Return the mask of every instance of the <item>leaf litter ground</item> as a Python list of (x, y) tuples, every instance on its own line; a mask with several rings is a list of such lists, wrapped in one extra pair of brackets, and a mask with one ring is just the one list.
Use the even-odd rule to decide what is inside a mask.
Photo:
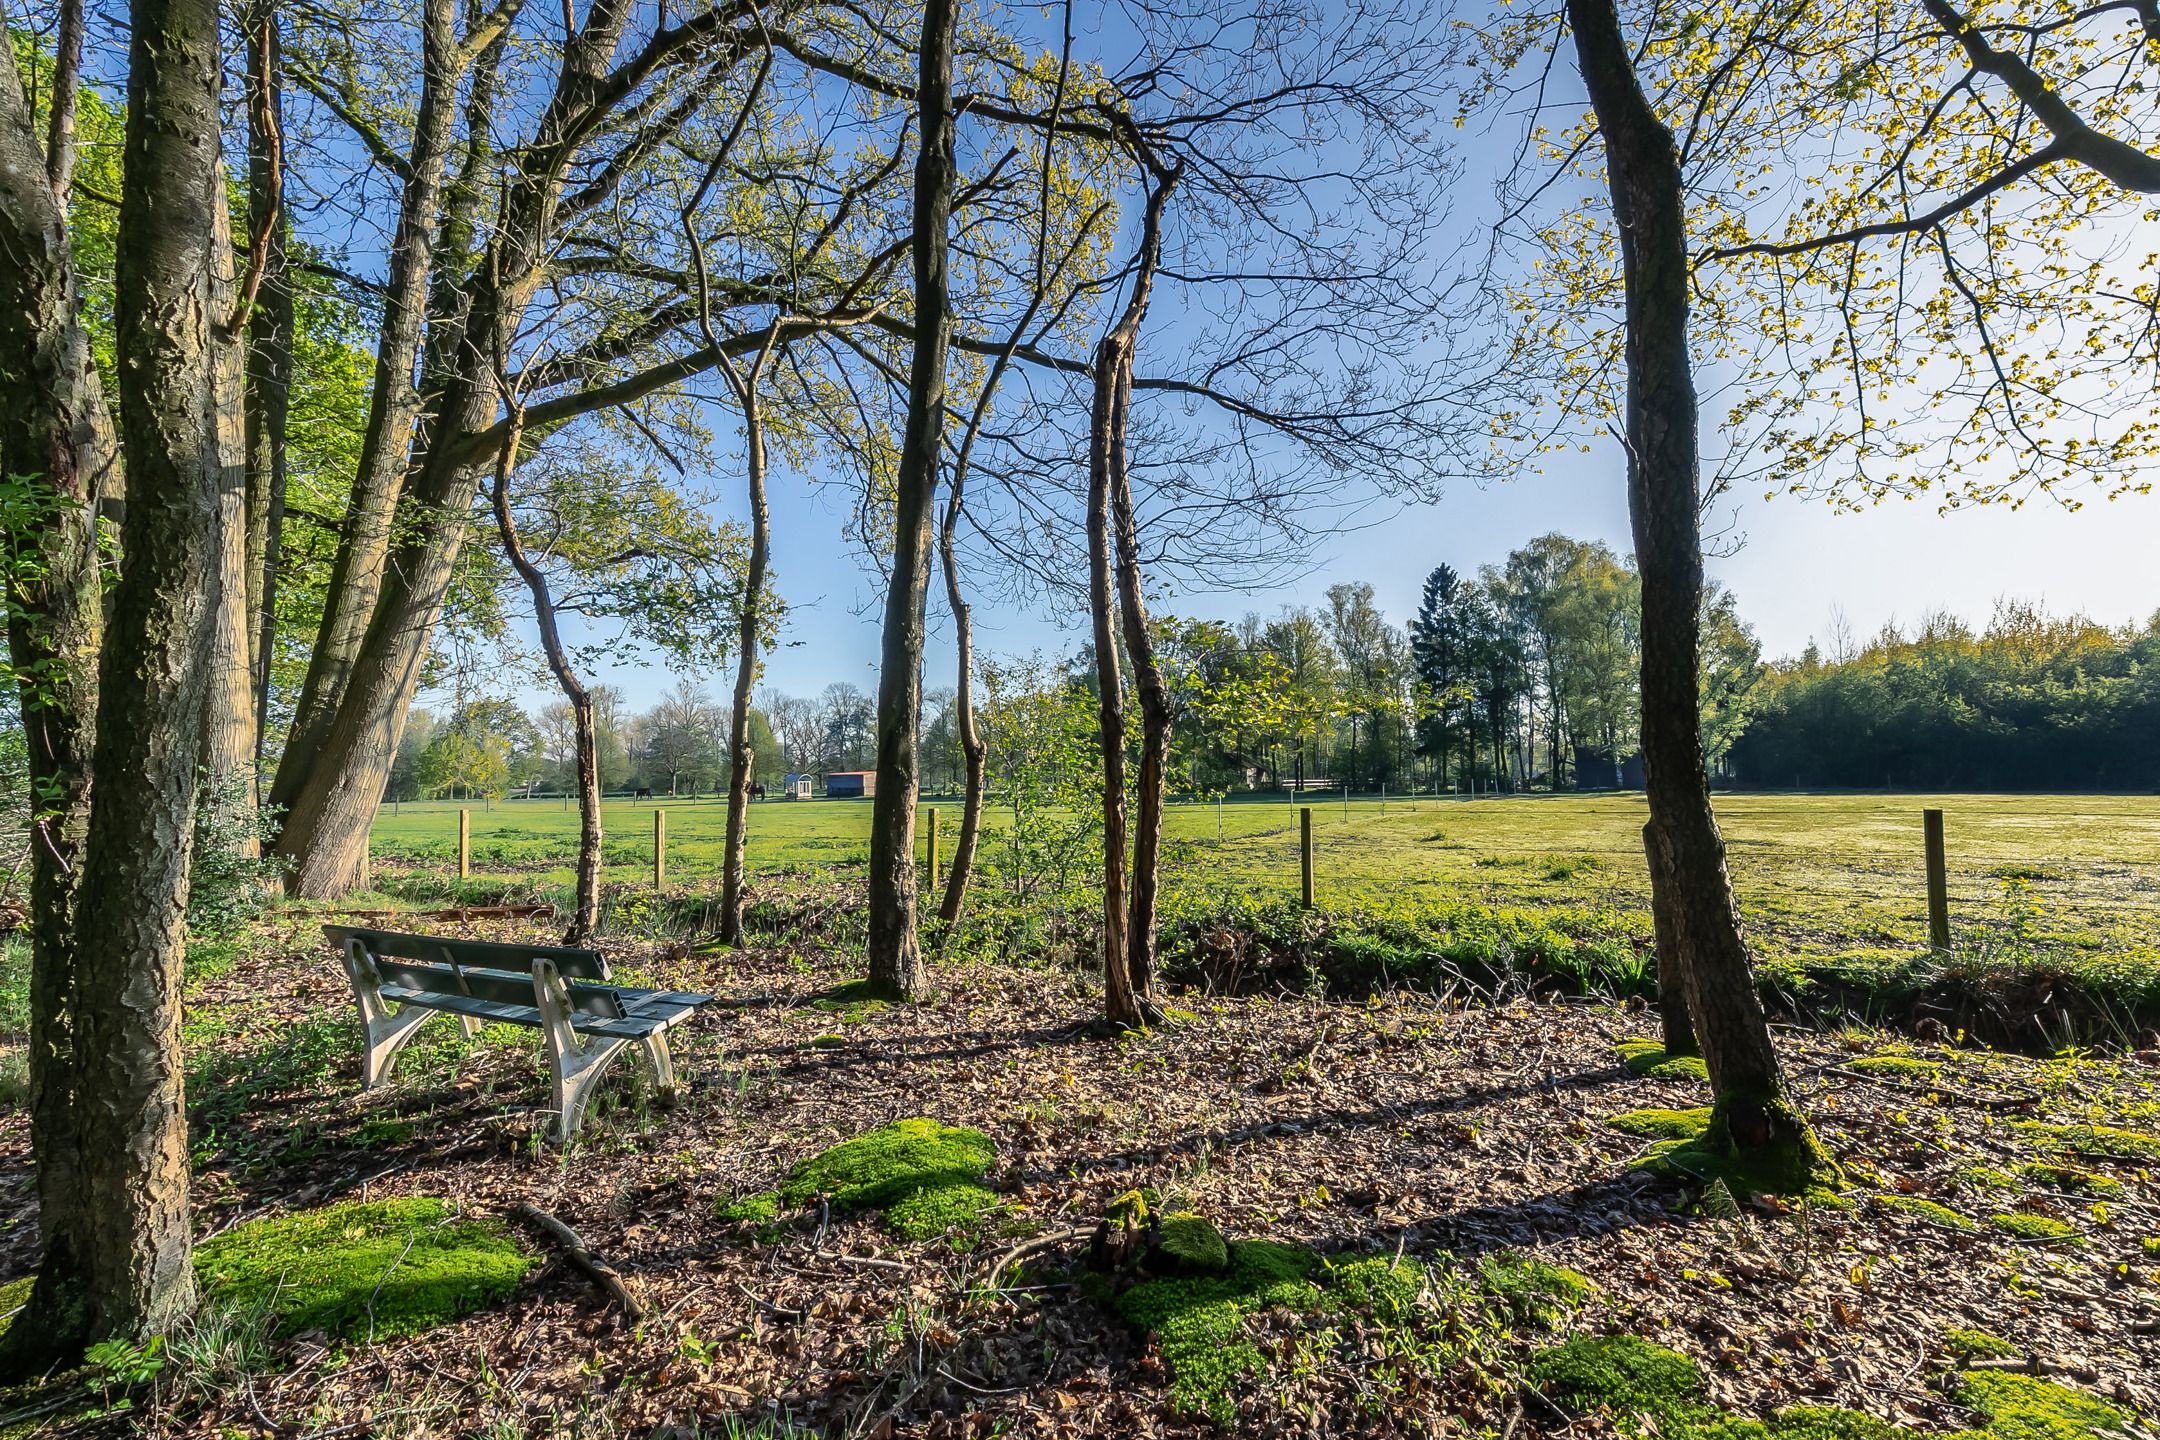
[[(1086, 1232), (1129, 1191), (1207, 1218), (1231, 1238), (1311, 1248), (1340, 1266), (1365, 1258), (1463, 1268), (1523, 1256), (1587, 1276), (1588, 1298), (1549, 1326), (1470, 1338), (1428, 1286), (1409, 1330), (1369, 1311), (1325, 1317), (1263, 1308), (1237, 1320), (1262, 1367), (1228, 1382), (1227, 1430), (1245, 1435), (1594, 1434), (1643, 1426), (1521, 1384), (1532, 1350), (1568, 1336), (1635, 1335), (1695, 1360), (1710, 1404), (1743, 1416), (1800, 1405), (1848, 1407), (1918, 1431), (1957, 1432), (1976, 1423), (1946, 1372), (1962, 1354), (2008, 1350), (2140, 1415), (2160, 1414), (2160, 1167), (2136, 1142), (2160, 1133), (2160, 1071), (2139, 1057), (2030, 1060), (1853, 1034), (1780, 1036), (1798, 1094), (1852, 1178), (1850, 1209), (1704, 1205), (1628, 1167), (1645, 1145), (1612, 1117), (1706, 1104), (1704, 1085), (1682, 1070), (1636, 1075), (1619, 1044), (1655, 1032), (1654, 1017), (1583, 1003), (1470, 1009), (1407, 993), (1352, 1005), (1309, 999), (1180, 997), (1181, 1017), (1154, 1033), (1111, 1040), (1093, 1028), (1086, 982), (1038, 968), (943, 971), (927, 1004), (884, 1007), (853, 995), (845, 956), (636, 947), (619, 957), (625, 973), (723, 998), (677, 1036), (683, 1100), (663, 1110), (633, 1061), (623, 1061), (580, 1144), (564, 1154), (540, 1143), (545, 1081), (532, 1031), (433, 1028), (386, 1091), (360, 1096), (349, 992), (305, 916), (195, 983), (187, 1018), (199, 1231), (343, 1200), (433, 1196), (466, 1216), (497, 1217), (526, 1202), (559, 1217), (627, 1278), (648, 1312), (636, 1326), (549, 1248), (509, 1299), (421, 1335), (366, 1347), (307, 1330), (273, 1342), (270, 1370), (244, 1382), (169, 1387), (124, 1422), (135, 1433), (706, 1435), (1200, 1435), (1223, 1428), (1173, 1405), (1178, 1378), (1083, 1271)], [(995, 1151), (983, 1180), (1001, 1207), (940, 1238), (903, 1240), (874, 1213), (758, 1204), (808, 1158), (877, 1126), (918, 1116), (982, 1132)], [(0, 1277), (21, 1277), (34, 1257), (34, 1190), (22, 1113), (0, 1115)], [(505, 920), (472, 933), (540, 935), (533, 920)], [(1860, 1063), (1888, 1054), (1934, 1065)]]

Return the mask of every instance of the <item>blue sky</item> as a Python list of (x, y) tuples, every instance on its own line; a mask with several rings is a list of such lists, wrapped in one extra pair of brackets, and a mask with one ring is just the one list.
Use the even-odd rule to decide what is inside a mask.
[[(1998, 597), (2040, 598), (2057, 611), (2083, 611), (2108, 624), (2142, 620), (2160, 608), (2160, 496), (2093, 502), (2075, 513), (2041, 498), (2016, 511), (1998, 507), (1938, 514), (1930, 502), (1894, 500), (1859, 514), (1837, 513), (1824, 503), (1785, 497), (1736, 499), (1744, 542), (1735, 554), (1711, 561), (1712, 573), (1732, 589), (1770, 655), (1792, 654), (1828, 632), (1833, 612), (1842, 611), (1853, 633), (1864, 640), (1891, 619), (1908, 623), (1937, 608), (1983, 623)], [(1186, 615), (1222, 618), (1319, 601), (1328, 585), (1347, 580), (1371, 582), (1391, 619), (1408, 619), (1428, 569), (1443, 561), (1467, 572), (1497, 561), (1530, 537), (1553, 530), (1630, 549), (1620, 452), (1607, 444), (1557, 461), (1549, 473), (1487, 487), (1459, 486), (1434, 503), (1374, 514), (1375, 522), (1324, 547), (1300, 581), (1258, 594), (1199, 590), (1178, 595), (1169, 607)], [(843, 539), (839, 491), (828, 499), (784, 472), (773, 476), (775, 571), (791, 610), (786, 642), (768, 661), (765, 682), (786, 693), (811, 694), (840, 679), (874, 691), (881, 581)], [(985, 605), (978, 607), (978, 646), (993, 652), (1068, 651), (1083, 640), (1083, 617)], [(934, 586), (927, 684), (951, 684), (950, 624)], [(607, 677), (642, 707), (673, 681), (656, 667), (623, 667)], [(536, 682), (525, 693), (543, 701), (549, 692)]]

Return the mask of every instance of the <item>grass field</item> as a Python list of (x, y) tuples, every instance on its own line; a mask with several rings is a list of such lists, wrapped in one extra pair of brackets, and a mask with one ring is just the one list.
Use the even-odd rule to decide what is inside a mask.
[[(1765, 949), (1801, 959), (1926, 945), (1921, 809), (1946, 810), (1953, 923), (1961, 937), (2007, 935), (2034, 946), (2153, 961), (2160, 952), (2160, 797), (2092, 795), (1922, 795), (1873, 793), (1731, 794), (1717, 800), (1744, 913)], [(1324, 908), (1470, 899), (1489, 904), (1646, 913), (1647, 883), (1638, 835), (1646, 812), (1640, 795), (1313, 801), (1317, 889)], [(1298, 883), (1295, 810), (1283, 801), (1172, 806), (1166, 852), (1174, 891), (1293, 895)], [(472, 812), (474, 874), (549, 888), (569, 884), (577, 814), (562, 801), (504, 801)], [(754, 871), (850, 868), (865, 860), (871, 806), (865, 801), (757, 803), (750, 810), (749, 860)], [(374, 828), (375, 855), (390, 869), (447, 874), (455, 864), (457, 803), (433, 802), (386, 808)], [(708, 886), (719, 868), (725, 804), (709, 799), (665, 801), (670, 884)], [(654, 801), (607, 804), (609, 880), (633, 883), (650, 876)], [(937, 801), (949, 849), (958, 801)]]

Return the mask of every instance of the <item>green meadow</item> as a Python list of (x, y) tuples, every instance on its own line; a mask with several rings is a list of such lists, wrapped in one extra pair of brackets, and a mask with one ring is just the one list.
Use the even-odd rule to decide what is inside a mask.
[[(1796, 960), (1926, 946), (1921, 811), (1930, 806), (1946, 811), (1952, 922), (1961, 942), (1988, 936), (2095, 957), (2153, 958), (2160, 943), (2160, 796), (1849, 793), (1727, 794), (1717, 800), (1742, 909), (1765, 950)], [(1332, 910), (1454, 902), (1647, 915), (1648, 889), (1639, 836), (1646, 810), (1639, 794), (1481, 798), (1306, 798), (1313, 815), (1317, 902)], [(577, 817), (573, 806), (550, 799), (497, 801), (485, 808), (431, 801), (384, 808), (373, 830), (374, 855), (385, 875), (448, 876), (455, 870), (458, 809), (470, 808), (474, 877), (542, 890), (569, 886)], [(1183, 895), (1295, 896), (1298, 885), (1297, 807), (1283, 800), (1175, 804), (1168, 813), (1166, 856), (1172, 889)], [(695, 890), (714, 880), (721, 858), (725, 803), (708, 799), (608, 802), (604, 815), (610, 883), (650, 880), (655, 811), (665, 815), (669, 885)], [(753, 872), (849, 871), (866, 859), (871, 805), (864, 800), (771, 801), (750, 806), (748, 856)], [(927, 859), (928, 811), (937, 810), (947, 856), (960, 811), (956, 798), (924, 802), (917, 833)], [(985, 850), (994, 863), (1004, 815), (993, 806)]]

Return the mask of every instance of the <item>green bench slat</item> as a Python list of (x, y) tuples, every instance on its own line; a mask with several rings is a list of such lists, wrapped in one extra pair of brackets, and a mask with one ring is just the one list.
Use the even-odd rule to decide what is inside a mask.
[(394, 959), (446, 966), (529, 973), (535, 959), (550, 959), (565, 978), (607, 982), (611, 973), (602, 952), (588, 948), (441, 938), (365, 928), (327, 925), (322, 928), (329, 941), (341, 949), (352, 939), (359, 939), (377, 960)]
[[(431, 1010), (470, 1016), (487, 1021), (538, 1029), (543, 1026), (538, 1008), (409, 989), (386, 983), (381, 992), (385, 1000)], [(618, 1017), (573, 1016), (572, 1028), (577, 1034), (636, 1040), (647, 1038), (693, 1012), (687, 1009), (665, 1014), (641, 1014)]]

